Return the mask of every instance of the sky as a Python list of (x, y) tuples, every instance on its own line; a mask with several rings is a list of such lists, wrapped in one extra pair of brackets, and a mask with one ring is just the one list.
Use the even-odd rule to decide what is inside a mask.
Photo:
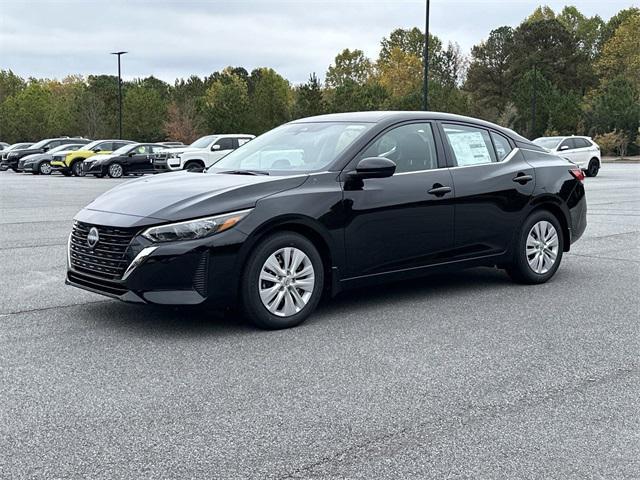
[[(123, 77), (129, 79), (153, 75), (171, 83), (176, 79), (194, 74), (204, 76), (230, 65), (251, 69), (264, 66), (273, 68), (293, 83), (303, 83), (312, 71), (322, 78), (335, 57), (344, 48), (361, 49), (371, 58), (377, 58), (381, 39), (396, 28), (424, 28), (425, 0), (208, 0), (128, 0), (0, 0), (0, 69), (10, 69), (23, 77), (62, 78), (70, 74), (116, 74), (116, 58), (108, 53), (121, 50), (131, 52), (122, 57)], [(473, 45), (486, 38), (491, 30), (503, 25), (516, 26), (542, 2), (559, 12), (568, 3), (564, 1), (492, 0), (431, 0), (430, 31), (445, 42), (457, 42), (467, 54)], [(635, 0), (580, 0), (572, 2), (587, 16), (599, 15), (606, 20), (623, 8), (639, 5)]]

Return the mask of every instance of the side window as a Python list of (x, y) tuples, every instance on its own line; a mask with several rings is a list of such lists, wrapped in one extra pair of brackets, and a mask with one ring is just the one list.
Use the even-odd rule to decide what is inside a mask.
[(250, 138), (238, 138), (238, 146), (241, 146), (246, 143), (250, 141), (252, 139)]
[(60, 141), (52, 141), (47, 144), (47, 147), (50, 149), (54, 148), (62, 144), (61, 143)]
[(396, 163), (396, 173), (426, 170), (438, 168), (436, 149), (432, 126), (428, 123), (417, 123), (400, 126), (392, 129), (382, 135), (375, 140), (360, 154), (359, 159), (370, 157), (382, 157), (390, 159)]
[(463, 166), (476, 165), (496, 162), (496, 158), (490, 136), (488, 131), (481, 128), (451, 124), (443, 124), (443, 129), (449, 145), (456, 161), (457, 166)]
[(220, 146), (219, 150), (230, 150), (234, 149), (234, 145), (233, 138), (222, 138), (215, 143), (215, 144)]
[(111, 142), (103, 142), (97, 145), (97, 147), (102, 151), (112, 151), (113, 149), (113, 143)]
[(567, 138), (569, 139), (566, 139), (559, 145), (558, 150), (562, 149), (562, 147), (566, 146), (569, 150), (574, 148), (574, 144), (573, 139)]
[(126, 145), (128, 145), (128, 143), (120, 142), (113, 142), (112, 149), (115, 150), (120, 148)]
[(581, 138), (575, 138), (574, 141), (577, 149), (578, 148), (586, 148), (590, 146), (589, 142), (585, 139)]
[(507, 139), (503, 136), (494, 132), (490, 132), (491, 137), (493, 141), (495, 148), (497, 157), (497, 161), (501, 161), (511, 152), (512, 148)]

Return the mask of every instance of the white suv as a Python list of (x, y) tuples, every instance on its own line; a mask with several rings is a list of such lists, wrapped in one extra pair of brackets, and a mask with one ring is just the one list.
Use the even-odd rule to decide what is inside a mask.
[(254, 138), (254, 136), (249, 134), (222, 134), (218, 135), (210, 135), (202, 137), (194, 142), (190, 145), (183, 148), (171, 148), (161, 151), (153, 157), (154, 170), (159, 172), (164, 171), (170, 171), (183, 170), (200, 171), (214, 164), (230, 152), (235, 149)]
[(601, 164), (601, 155), (599, 146), (589, 137), (581, 136), (556, 136), (552, 137), (541, 137), (532, 141), (542, 147), (555, 154), (565, 158), (575, 163), (585, 171), (587, 176), (594, 177), (598, 174)]

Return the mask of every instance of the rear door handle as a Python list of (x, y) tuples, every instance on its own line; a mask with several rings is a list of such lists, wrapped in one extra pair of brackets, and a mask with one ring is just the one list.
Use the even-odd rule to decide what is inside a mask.
[(519, 183), (523, 185), (534, 179), (531, 175), (521, 174), (520, 174), (513, 178), (513, 181)]
[(439, 184), (434, 184), (432, 189), (428, 190), (428, 193), (435, 196), (440, 197), (452, 191), (451, 187), (445, 186), (443, 186)]

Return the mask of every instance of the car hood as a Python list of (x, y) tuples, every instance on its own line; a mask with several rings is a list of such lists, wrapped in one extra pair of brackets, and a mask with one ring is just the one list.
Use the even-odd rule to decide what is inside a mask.
[(166, 154), (179, 154), (197, 152), (202, 152), (204, 149), (206, 152), (206, 148), (191, 148), (187, 147), (185, 148), (178, 148), (164, 149), (159, 152), (159, 153)]
[(254, 207), (258, 200), (273, 194), (300, 186), (307, 179), (309, 175), (279, 176), (262, 176), (181, 172), (167, 173), (151, 177), (145, 177), (125, 183), (112, 189), (100, 196), (79, 213), (76, 219), (93, 223), (101, 223), (99, 212), (117, 214), (108, 218), (110, 222), (117, 221), (117, 225), (110, 223), (106, 224), (122, 227), (158, 223), (162, 221), (176, 221), (206, 216)]
[(34, 153), (23, 156), (20, 160), (26, 162), (36, 161), (47, 158), (51, 158), (51, 155), (47, 153)]
[(43, 153), (41, 149), (35, 149), (28, 148), (24, 149), (19, 149), (9, 150), (7, 153), (11, 155), (13, 154), (17, 154), (23, 157), (27, 155), (30, 155), (39, 153)]
[(97, 154), (86, 158), (85, 161), (88, 162), (100, 161), (108, 159), (114, 156), (111, 154)]

